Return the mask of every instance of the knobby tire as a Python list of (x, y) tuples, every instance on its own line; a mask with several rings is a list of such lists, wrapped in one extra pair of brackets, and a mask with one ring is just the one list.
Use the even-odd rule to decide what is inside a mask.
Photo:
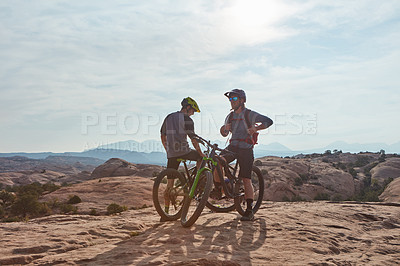
[[(201, 175), (195, 193), (194, 198), (190, 198), (189, 195), (185, 197), (185, 201), (183, 205), (181, 217), (181, 223), (183, 227), (189, 227), (193, 225), (196, 221), (200, 215), (204, 208), (207, 202), (212, 187), (213, 179), (212, 173), (206, 170)], [(188, 195), (190, 190), (189, 186), (186, 191)], [(194, 212), (189, 213), (189, 209)]]
[[(181, 217), (182, 209), (184, 198), (187, 194), (185, 192), (186, 179), (176, 170), (171, 168), (167, 168), (159, 173), (159, 174), (154, 181), (152, 194), (154, 206), (158, 213), (164, 221), (171, 221), (176, 220)], [(167, 185), (166, 184), (168, 176), (174, 177), (174, 186), (165, 194), (166, 189)], [(165, 196), (169, 199), (170, 203), (169, 208), (169, 212), (166, 214), (165, 207)]]
[[(252, 180), (254, 191), (253, 211), (255, 214), (258, 210), (262, 202), (264, 193), (264, 188), (265, 184), (263, 176), (260, 169), (258, 167), (254, 166), (253, 165), (252, 172)], [(238, 211), (240, 215), (244, 215), (245, 211), (247, 207), (245, 198), (244, 197), (244, 190), (243, 183), (239, 182), (235, 184), (235, 194), (243, 194), (243, 196), (241, 196), (235, 197), (235, 207), (237, 211)]]

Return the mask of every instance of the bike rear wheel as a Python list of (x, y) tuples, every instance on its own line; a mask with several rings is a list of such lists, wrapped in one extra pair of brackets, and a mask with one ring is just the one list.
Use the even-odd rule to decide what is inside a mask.
[[(211, 211), (219, 213), (228, 212), (235, 210), (235, 203), (233, 198), (227, 197), (228, 196), (219, 197), (218, 193), (214, 193), (212, 192), (216, 191), (215, 187), (213, 184), (213, 189), (210, 195), (206, 204), (206, 205)], [(226, 184), (230, 190), (230, 194), (231, 192), (233, 195), (233, 190), (231, 187), (231, 183)]]
[(211, 172), (205, 170), (200, 176), (193, 198), (189, 198), (190, 187), (186, 188), (185, 187), (187, 196), (185, 197), (185, 201), (183, 205), (181, 217), (181, 223), (183, 227), (189, 227), (193, 225), (196, 221), (200, 215), (205, 206), (210, 193), (212, 188), (213, 178)]
[[(170, 221), (177, 220), (181, 216), (184, 199), (187, 194), (185, 192), (186, 180), (177, 170), (170, 168), (164, 170), (158, 175), (154, 181), (153, 188), (153, 202), (156, 209), (158, 213), (164, 221)], [(168, 188), (167, 186), (168, 180), (168, 176), (174, 180), (172, 187)]]
[[(251, 179), (254, 191), (253, 212), (253, 214), (257, 212), (262, 202), (264, 193), (264, 179), (262, 174), (259, 168), (255, 166), (253, 166), (252, 170)], [(242, 182), (237, 182), (235, 186), (235, 195), (239, 195), (235, 197), (235, 204), (236, 210), (240, 213), (238, 214), (244, 215), (247, 205), (244, 195), (244, 187)]]

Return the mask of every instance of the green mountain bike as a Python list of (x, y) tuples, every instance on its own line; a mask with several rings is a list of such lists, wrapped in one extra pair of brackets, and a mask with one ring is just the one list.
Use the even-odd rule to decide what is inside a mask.
[(184, 170), (180, 172), (174, 169), (168, 168), (162, 171), (154, 181), (153, 190), (153, 202), (156, 209), (163, 221), (171, 221), (181, 218), (181, 224), (185, 227), (189, 227), (194, 224), (200, 215), (206, 204), (213, 185), (213, 178), (211, 170), (208, 166), (214, 161), (208, 156), (208, 152), (205, 152), (206, 157), (204, 157), (199, 170), (195, 166), (189, 167), (185, 159), (179, 159), (179, 161), (183, 162)]
[[(153, 203), (162, 220), (166, 221), (176, 220), (181, 216), (181, 224), (185, 227), (189, 227), (195, 223), (205, 206), (215, 212), (228, 212), (236, 209), (242, 215), (244, 214), (246, 205), (244, 197), (244, 190), (242, 180), (237, 176), (238, 170), (238, 166), (237, 162), (234, 166), (228, 165), (223, 165), (224, 173), (219, 166), (220, 163), (216, 151), (222, 151), (217, 144), (213, 144), (197, 135), (197, 140), (208, 149), (204, 152), (205, 156), (198, 172), (195, 166), (189, 167), (186, 160), (181, 160), (185, 170), (180, 172), (174, 169), (166, 169), (160, 173), (154, 181), (153, 190)], [(253, 166), (252, 174), (251, 178), (255, 196), (253, 210), (255, 213), (259, 208), (263, 199), (264, 189), (264, 180), (259, 168)], [(213, 197), (209, 197), (214, 185), (212, 172), (217, 171), (223, 190), (225, 196)]]

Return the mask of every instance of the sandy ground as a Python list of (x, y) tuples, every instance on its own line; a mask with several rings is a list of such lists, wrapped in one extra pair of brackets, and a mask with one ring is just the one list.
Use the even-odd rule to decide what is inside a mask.
[(265, 202), (253, 222), (241, 222), (237, 213), (217, 214), (205, 209), (196, 224), (190, 228), (183, 228), (179, 221), (160, 223), (158, 215), (153, 208), (130, 210), (115, 216), (63, 215), (56, 215), (31, 220), (27, 222), (0, 224), (0, 264), (61, 265), (247, 265), (400, 265), (400, 207), (366, 204), (314, 202), (282, 203)]

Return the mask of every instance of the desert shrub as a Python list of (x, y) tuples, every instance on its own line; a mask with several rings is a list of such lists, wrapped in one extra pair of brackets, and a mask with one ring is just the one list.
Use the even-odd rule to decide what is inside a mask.
[(11, 222), (18, 222), (22, 220), (22, 219), (16, 216), (10, 216), (12, 217), (7, 217), (3, 219), (2, 218), (2, 222), (8, 223)]
[(381, 184), (381, 186), (377, 180), (369, 178), (368, 180), (364, 182), (364, 187), (360, 192), (359, 194), (351, 198), (351, 200), (367, 202), (378, 202), (380, 201), (379, 197), (386, 188), (393, 180), (393, 178), (389, 178), (385, 180), (383, 184)]
[(357, 171), (353, 168), (349, 168), (349, 172), (353, 177), (354, 179), (357, 175)]
[(354, 166), (358, 167), (362, 167), (368, 164), (369, 162), (369, 158), (366, 156), (359, 156), (358, 154), (357, 159), (357, 160), (354, 164)]
[(75, 195), (74, 196), (70, 196), (69, 201), (68, 199), (67, 204), (77, 204), (82, 202), (81, 198), (79, 196)]
[(97, 216), (98, 214), (96, 209), (95, 208), (91, 208), (89, 214), (90, 215)]
[(326, 193), (319, 193), (315, 196), (314, 200), (329, 200), (330, 198), (330, 196)]
[(128, 234), (132, 237), (140, 235), (140, 232), (139, 231), (132, 231)]
[(266, 169), (262, 169), (261, 171), (262, 175), (268, 175), (268, 171)]
[(62, 203), (58, 201), (60, 200), (57, 198), (52, 198), (48, 203), (47, 201), (48, 206), (52, 209), (58, 208), (60, 207)]
[(0, 195), (1, 205), (5, 207), (6, 206), (10, 205), (15, 201), (16, 197), (13, 193), (3, 190), (1, 192), (0, 190)]
[(27, 185), (17, 187), (17, 193), (18, 197), (20, 195), (30, 194), (35, 196), (38, 197), (44, 192), (44, 190), (41, 184), (37, 182), (32, 183)]
[(262, 166), (262, 164), (261, 160), (256, 160), (255, 162), (254, 160), (254, 165), (257, 166)]
[(0, 218), (4, 218), (5, 214), (5, 210), (4, 210), (3, 206), (0, 205)]
[(38, 199), (36, 195), (28, 193), (29, 194), (24, 194), (17, 197), (16, 201), (14, 203), (11, 207), (11, 210), (12, 214), (17, 215), (21, 215), (25, 217), (29, 214), (34, 216), (40, 213), (41, 205), (38, 201)]
[(364, 168), (364, 174), (369, 177), (371, 177), (371, 173), (370, 172), (372, 169), (373, 168), (379, 163), (377, 162), (373, 163), (372, 163)]
[(298, 195), (296, 195), (291, 198), (289, 198), (286, 196), (283, 197), (282, 201), (287, 202), (296, 202), (305, 201), (305, 199), (304, 199), (300, 196)]
[(52, 211), (51, 209), (46, 202), (42, 203), (41, 202), (39, 208), (38, 213), (40, 215), (49, 215), (53, 212)]
[(332, 197), (332, 201), (342, 201), (343, 200), (341, 195), (337, 194)]
[(121, 206), (115, 203), (110, 203), (112, 204), (108, 205), (107, 210), (107, 214), (113, 214), (120, 213), (127, 210), (127, 207), (125, 206)]
[(158, 176), (160, 172), (156, 171), (155, 170), (152, 174), (153, 177), (157, 177)]
[(53, 183), (45, 183), (47, 184), (43, 184), (42, 187), (44, 191), (53, 192), (59, 189), (62, 186), (59, 186)]
[(78, 209), (77, 207), (70, 204), (62, 204), (60, 207), (60, 212), (64, 214), (69, 214), (71, 213), (76, 214)]
[(299, 186), (303, 185), (303, 181), (302, 178), (298, 177), (296, 178), (295, 179), (295, 183), (294, 184), (295, 186)]
[(345, 164), (341, 162), (338, 162), (336, 165), (337, 168), (342, 170), (345, 171), (347, 170), (347, 168)]
[(290, 202), (290, 199), (285, 195), (282, 199), (282, 201), (286, 202)]
[(304, 199), (300, 196), (298, 195), (296, 195), (292, 197), (291, 200), (293, 202), (305, 201), (305, 199)]
[(308, 180), (309, 179), (309, 175), (307, 174), (299, 174), (300, 177), (303, 182), (304, 180), (304, 182)]

